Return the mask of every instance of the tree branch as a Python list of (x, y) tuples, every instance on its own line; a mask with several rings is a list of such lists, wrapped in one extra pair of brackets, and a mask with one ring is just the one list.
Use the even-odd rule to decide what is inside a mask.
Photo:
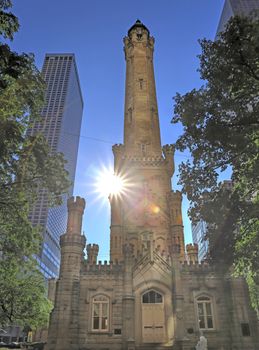
[(242, 51), (241, 50), (241, 49), (238, 51), (241, 59), (241, 65), (245, 66), (249, 70), (251, 74), (250, 75), (255, 79), (259, 81), (259, 76), (255, 73), (253, 69), (245, 59), (245, 58)]

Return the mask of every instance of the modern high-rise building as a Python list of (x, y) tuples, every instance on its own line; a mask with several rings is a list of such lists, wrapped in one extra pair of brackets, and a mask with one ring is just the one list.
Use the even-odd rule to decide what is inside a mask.
[[(68, 170), (70, 179), (72, 183), (74, 182), (75, 174), (83, 108), (83, 100), (80, 86), (78, 73), (74, 54), (46, 54), (42, 70), (42, 74), (46, 84), (45, 103), (41, 115), (42, 119), (34, 124), (30, 131), (31, 135), (41, 131), (46, 138), (53, 152), (62, 152), (67, 161), (66, 168)], [(41, 270), (46, 278), (55, 277), (58, 275), (60, 260), (59, 236), (65, 232), (67, 216), (66, 209), (66, 205), (50, 208), (48, 204), (46, 189), (39, 189), (39, 198), (31, 212), (30, 218), (33, 225), (39, 225), (43, 227), (42, 233), (43, 237), (42, 248), (39, 257), (39, 263)], [(73, 195), (73, 183), (69, 190), (68, 196)], [(66, 196), (63, 199), (66, 204)]]
[(226, 24), (230, 18), (231, 17), (235, 15), (248, 15), (254, 10), (259, 10), (259, 0), (225, 0), (224, 6), (222, 12), (217, 30), (217, 34), (223, 31)]
[(191, 229), (192, 227), (192, 234), (193, 242), (198, 244), (198, 255), (199, 261), (201, 261), (205, 259), (208, 252), (208, 240), (205, 239), (206, 234), (207, 230), (207, 224), (205, 221), (201, 220), (196, 224), (192, 224)]

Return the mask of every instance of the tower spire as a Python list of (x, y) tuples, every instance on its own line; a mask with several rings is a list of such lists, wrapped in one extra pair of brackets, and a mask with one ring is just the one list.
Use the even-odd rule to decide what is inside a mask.
[(172, 191), (171, 180), (174, 170), (174, 145), (161, 146), (158, 112), (153, 63), (154, 40), (147, 27), (138, 19), (135, 24), (129, 29), (128, 34), (124, 39), (124, 47), (126, 63), (126, 82), (124, 128), (124, 145), (113, 145), (114, 160), (114, 170), (116, 174), (125, 178), (128, 185), (127, 189), (119, 195), (110, 197), (111, 211), (111, 225), (110, 248), (111, 260), (123, 261), (124, 257), (123, 248), (125, 244), (131, 245), (135, 256), (140, 257), (149, 250), (152, 256), (154, 251), (164, 256), (177, 255), (180, 259), (184, 259), (184, 242), (181, 212), (181, 197), (180, 193)]
[(125, 154), (139, 156), (161, 156), (161, 145), (157, 103), (155, 82), (153, 64), (154, 38), (150, 36), (149, 29), (138, 19), (135, 24), (128, 30), (128, 36), (124, 38), (124, 47), (126, 63), (126, 84), (125, 101), (124, 124), (124, 134)]

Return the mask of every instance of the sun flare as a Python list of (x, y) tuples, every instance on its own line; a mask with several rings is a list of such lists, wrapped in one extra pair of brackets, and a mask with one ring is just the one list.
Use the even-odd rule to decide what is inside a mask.
[(111, 194), (116, 196), (121, 194), (125, 191), (126, 183), (125, 179), (122, 177), (113, 173), (112, 169), (108, 169), (104, 168), (98, 175), (97, 180), (95, 186), (96, 190), (99, 194), (100, 196), (108, 198)]

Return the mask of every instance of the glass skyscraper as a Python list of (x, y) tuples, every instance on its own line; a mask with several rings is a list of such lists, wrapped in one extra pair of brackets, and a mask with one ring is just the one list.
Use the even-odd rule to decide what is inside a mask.
[(217, 34), (224, 30), (224, 28), (226, 24), (230, 18), (231, 17), (235, 15), (248, 15), (254, 10), (259, 10), (259, 0), (225, 0), (225, 1), (221, 16), (217, 30)]
[(192, 224), (192, 234), (193, 242), (198, 244), (198, 255), (199, 261), (201, 261), (205, 259), (208, 252), (208, 240), (205, 239), (205, 237), (207, 230), (207, 224), (205, 221), (201, 220), (196, 224)]
[[(35, 123), (29, 133), (34, 134), (38, 132), (42, 132), (46, 138), (53, 152), (62, 152), (67, 161), (66, 168), (68, 170), (71, 181), (74, 182), (81, 125), (83, 106), (83, 102), (74, 54), (46, 54), (42, 70), (42, 74), (46, 84), (45, 103), (41, 115), (42, 119)], [(66, 202), (67, 196), (63, 196), (63, 205), (51, 208), (48, 207), (47, 194), (45, 189), (39, 189), (39, 199), (35, 204), (30, 214), (30, 219), (33, 225), (41, 225), (43, 238), (42, 247), (38, 260), (41, 270), (46, 278), (55, 277), (58, 275), (60, 259), (59, 236), (65, 232), (67, 215)], [(73, 184), (69, 190), (68, 196), (73, 195)]]

